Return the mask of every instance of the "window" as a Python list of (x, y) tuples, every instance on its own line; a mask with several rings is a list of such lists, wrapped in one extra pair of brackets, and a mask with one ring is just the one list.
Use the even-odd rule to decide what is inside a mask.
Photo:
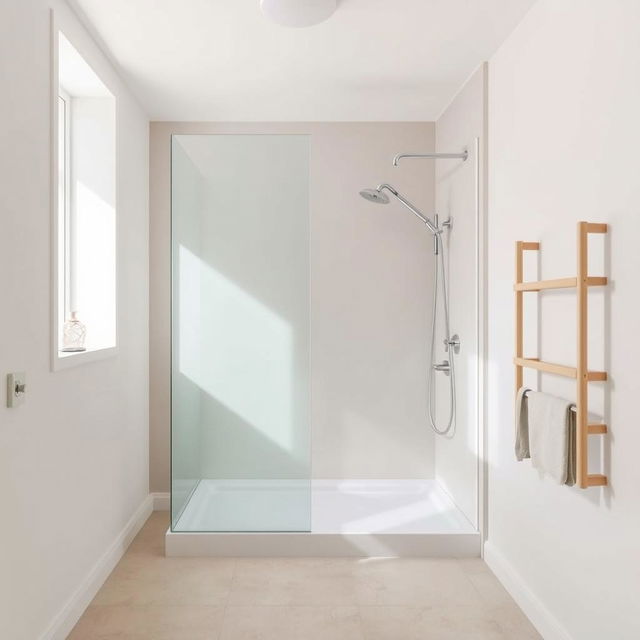
[(116, 119), (115, 98), (95, 72), (62, 33), (58, 31), (58, 92), (56, 104), (57, 112), (57, 197), (55, 203), (57, 236), (55, 333), (54, 366), (87, 359), (87, 354), (108, 353), (116, 347), (116, 166)]

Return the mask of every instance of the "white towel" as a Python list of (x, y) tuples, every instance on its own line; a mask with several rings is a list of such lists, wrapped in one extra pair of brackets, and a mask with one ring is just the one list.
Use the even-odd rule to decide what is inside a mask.
[(571, 410), (572, 404), (566, 400), (545, 393), (529, 391), (527, 397), (528, 430), (530, 455), (533, 467), (549, 475), (559, 484), (573, 485), (575, 481), (575, 417)]

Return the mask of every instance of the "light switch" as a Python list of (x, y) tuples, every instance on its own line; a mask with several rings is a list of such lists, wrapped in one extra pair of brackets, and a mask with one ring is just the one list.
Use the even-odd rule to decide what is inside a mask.
[(26, 392), (26, 376), (25, 372), (15, 372), (7, 374), (7, 407), (12, 408), (20, 405), (24, 403)]

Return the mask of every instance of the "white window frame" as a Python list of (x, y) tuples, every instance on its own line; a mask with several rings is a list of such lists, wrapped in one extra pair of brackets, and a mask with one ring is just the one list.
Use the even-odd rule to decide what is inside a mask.
[[(71, 217), (70, 198), (70, 169), (71, 165), (70, 148), (71, 127), (70, 110), (70, 97), (59, 86), (59, 59), (58, 52), (60, 31), (70, 41), (85, 60), (95, 71), (96, 65), (92, 64), (92, 57), (85, 48), (78, 46), (77, 39), (72, 36), (77, 27), (70, 23), (68, 28), (59, 24), (58, 16), (51, 10), (50, 58), (51, 62), (50, 120), (51, 140), (51, 187), (50, 191), (51, 227), (51, 346), (51, 370), (58, 371), (88, 363), (115, 357), (119, 351), (119, 333), (118, 300), (119, 295), (118, 270), (118, 206), (115, 215), (116, 257), (115, 272), (116, 283), (115, 308), (115, 345), (108, 347), (80, 352), (64, 352), (60, 350), (63, 324), (70, 311), (69, 257), (70, 239), (64, 236), (69, 233)], [(66, 104), (65, 123), (65, 204), (64, 211), (60, 211), (59, 191), (59, 98), (64, 99)], [(116, 93), (102, 75), (96, 73), (116, 98)], [(61, 287), (60, 271), (64, 272), (65, 284)], [(116, 118), (116, 158), (117, 160), (117, 123)], [(117, 201), (117, 176), (116, 178), (116, 203)], [(116, 99), (116, 117), (117, 119), (117, 97)]]
[[(58, 178), (57, 185), (59, 190), (62, 182), (64, 182), (64, 197), (61, 199), (58, 191), (57, 205), (60, 210), (60, 204), (64, 201), (64, 210), (62, 216), (58, 213), (60, 219), (59, 223), (63, 230), (64, 240), (58, 235), (58, 244), (64, 246), (64, 253), (60, 264), (64, 270), (64, 290), (58, 301), (59, 309), (58, 308), (59, 321), (63, 322), (70, 314), (70, 292), (71, 284), (70, 280), (71, 222), (71, 151), (71, 119), (70, 115), (71, 103), (71, 98), (66, 91), (58, 86), (58, 109), (60, 109), (60, 103), (64, 102), (65, 113), (64, 118), (64, 159), (63, 180), (61, 180), (59, 165), (57, 172)], [(58, 127), (57, 137), (58, 145), (61, 138)], [(62, 154), (58, 153), (57, 158), (59, 163)], [(58, 113), (58, 121), (60, 126), (60, 114)], [(58, 336), (58, 345), (59, 347), (60, 336)], [(60, 305), (60, 300), (64, 301)]]

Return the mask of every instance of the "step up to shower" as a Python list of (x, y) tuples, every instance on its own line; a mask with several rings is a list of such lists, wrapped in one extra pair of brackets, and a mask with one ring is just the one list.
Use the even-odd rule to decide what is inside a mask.
[(166, 533), (165, 552), (167, 556), (281, 557), (480, 557), (480, 536), (478, 532), (466, 533), (379, 534), (326, 534), (309, 532), (301, 533), (251, 533), (171, 532)]

